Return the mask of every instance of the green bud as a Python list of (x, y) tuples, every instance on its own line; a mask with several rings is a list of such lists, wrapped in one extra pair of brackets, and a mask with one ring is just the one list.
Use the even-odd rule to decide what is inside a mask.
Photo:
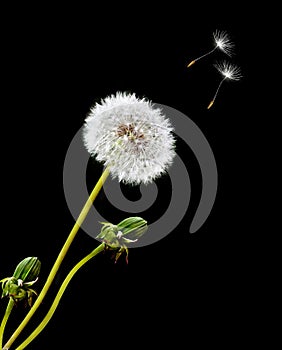
[(36, 293), (33, 289), (29, 288), (37, 281), (39, 273), (40, 273), (41, 263), (37, 257), (27, 257), (18, 264), (16, 268), (12, 277), (5, 278), (1, 280), (2, 284), (2, 297), (7, 296), (11, 298), (16, 302), (26, 299), (29, 305), (31, 306), (33, 293), (36, 295)]
[(130, 243), (136, 242), (148, 229), (147, 222), (143, 218), (139, 217), (130, 217), (125, 219), (116, 225), (109, 223), (102, 222), (103, 226), (100, 233), (96, 238), (100, 239), (108, 245), (113, 248), (123, 247)]
[(19, 263), (14, 272), (13, 277), (14, 277), (18, 280), (19, 279), (23, 281), (24, 282), (30, 282), (35, 280), (39, 275), (41, 267), (41, 263), (39, 259), (36, 257), (27, 257)]
[(120, 232), (122, 236), (121, 237), (129, 242), (131, 241), (134, 242), (138, 240), (147, 230), (148, 229), (147, 222), (143, 218), (139, 217), (129, 217), (120, 222), (117, 226), (118, 232)]
[(128, 254), (128, 245), (135, 242), (146, 232), (148, 228), (147, 223), (143, 218), (139, 217), (130, 217), (125, 219), (118, 224), (114, 225), (110, 223), (102, 222), (103, 225), (100, 233), (95, 237), (101, 240), (106, 244), (107, 249), (117, 250), (115, 261), (116, 261), (125, 250), (126, 254), (126, 259)]

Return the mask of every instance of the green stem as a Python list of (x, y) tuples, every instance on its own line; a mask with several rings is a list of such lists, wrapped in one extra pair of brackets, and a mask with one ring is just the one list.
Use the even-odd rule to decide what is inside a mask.
[(0, 330), (0, 348), (2, 349), (3, 336), (5, 327), (8, 319), (10, 315), (12, 310), (15, 303), (13, 299), (11, 298), (9, 298), (9, 301), (3, 318), (1, 323)]
[(106, 244), (102, 243), (94, 250), (75, 265), (73, 268), (69, 273), (63, 282), (48, 312), (42, 321), (37, 327), (29, 336), (25, 341), (16, 348), (16, 350), (22, 350), (33, 340), (34, 340), (45, 327), (48, 323), (53, 315), (60, 301), (65, 290), (72, 278), (79, 269), (88, 261), (99, 253), (103, 251), (105, 245)]
[(59, 254), (43, 287), (35, 302), (28, 313), (24, 319), (12, 335), (8, 341), (4, 346), (3, 350), (8, 350), (16, 339), (18, 337), (29, 321), (41, 303), (47, 292), (67, 252), (81, 225), (86, 217), (95, 199), (102, 187), (109, 174), (109, 170), (110, 169), (106, 168), (92, 191), (85, 204), (66, 241)]

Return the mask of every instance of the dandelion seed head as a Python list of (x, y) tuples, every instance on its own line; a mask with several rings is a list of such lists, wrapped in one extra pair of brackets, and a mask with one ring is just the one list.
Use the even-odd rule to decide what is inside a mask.
[(113, 178), (117, 178), (121, 182), (133, 184), (150, 183), (156, 178), (162, 175), (172, 163), (175, 153), (175, 140), (172, 133), (173, 128), (169, 120), (164, 116), (159, 108), (154, 108), (151, 102), (144, 98), (140, 99), (134, 94), (129, 94), (118, 92), (116, 94), (109, 96), (92, 107), (85, 121), (83, 132), (83, 138), (84, 144), (89, 153), (98, 161), (109, 167), (110, 172)]
[(232, 80), (240, 80), (242, 76), (241, 71), (241, 69), (236, 65), (226, 61), (221, 62), (217, 63), (214, 66), (224, 77), (225, 78)]
[(213, 34), (214, 40), (216, 44), (217, 47), (229, 56), (232, 56), (234, 47), (234, 45), (230, 39), (229, 35), (226, 33), (228, 32), (216, 30)]

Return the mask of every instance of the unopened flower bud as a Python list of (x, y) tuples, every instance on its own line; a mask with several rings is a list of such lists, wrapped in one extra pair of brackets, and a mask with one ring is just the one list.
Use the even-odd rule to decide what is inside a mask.
[(27, 257), (18, 264), (16, 268), (12, 277), (8, 277), (1, 280), (2, 284), (2, 297), (7, 296), (11, 298), (16, 302), (26, 299), (31, 307), (33, 293), (36, 295), (36, 293), (33, 289), (29, 288), (37, 281), (39, 273), (40, 273), (41, 263), (37, 257)]
[(19, 263), (15, 270), (13, 275), (17, 280), (20, 279), (24, 282), (29, 282), (33, 281), (37, 279), (39, 275), (41, 267), (41, 263), (39, 259), (36, 257), (27, 257)]
[(125, 219), (116, 225), (110, 223), (102, 222), (103, 226), (100, 233), (96, 238), (100, 239), (112, 248), (123, 247), (130, 243), (135, 242), (146, 232), (148, 227), (147, 225), (147, 221), (140, 217), (130, 217)]
[(143, 218), (139, 217), (129, 217), (120, 222), (117, 226), (117, 228), (120, 232), (120, 236), (124, 241), (128, 243), (137, 241), (147, 230), (148, 229), (147, 222)]
[(136, 242), (148, 229), (147, 222), (143, 218), (139, 217), (130, 217), (125, 219), (118, 224), (114, 225), (110, 223), (102, 222), (103, 226), (100, 233), (96, 238), (97, 238), (103, 241), (108, 249), (117, 250), (115, 257), (116, 261), (125, 250), (126, 254), (126, 261), (128, 254), (128, 246), (132, 243)]

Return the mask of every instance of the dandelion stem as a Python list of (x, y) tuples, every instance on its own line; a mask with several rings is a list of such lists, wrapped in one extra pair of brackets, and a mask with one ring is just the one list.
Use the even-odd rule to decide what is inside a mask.
[(63, 295), (63, 294), (72, 278), (79, 269), (87, 262), (96, 255), (104, 250), (105, 245), (106, 244), (102, 243), (89, 254), (86, 256), (74, 266), (65, 279), (62, 284), (50, 308), (48, 312), (42, 321), (37, 327), (29, 336), (25, 341), (16, 348), (16, 350), (23, 350), (30, 342), (36, 338), (45, 327), (48, 323), (53, 315)]
[(0, 348), (2, 349), (3, 336), (5, 327), (8, 319), (14, 306), (15, 301), (11, 298), (9, 298), (9, 301), (3, 318), (0, 327)]
[(106, 168), (99, 179), (87, 200), (80, 214), (71, 231), (56, 260), (46, 281), (42, 289), (35, 302), (28, 313), (24, 319), (12, 335), (8, 341), (4, 346), (3, 350), (8, 350), (22, 331), (29, 321), (41, 303), (47, 292), (61, 264), (68, 250), (78, 231), (80, 227), (87, 215), (95, 199), (102, 187), (109, 174), (109, 170), (110, 169)]

